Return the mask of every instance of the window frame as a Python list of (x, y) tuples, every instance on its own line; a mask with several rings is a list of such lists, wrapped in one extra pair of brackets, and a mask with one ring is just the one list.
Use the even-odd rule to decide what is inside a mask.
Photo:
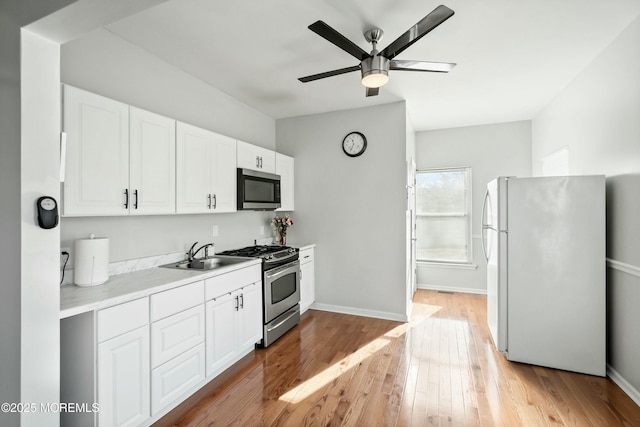
[[(417, 257), (417, 262), (425, 264), (452, 266), (458, 265), (461, 266), (469, 266), (473, 264), (473, 259), (472, 206), (472, 168), (469, 166), (461, 166), (457, 167), (433, 168), (416, 170), (416, 189), (415, 193), (416, 203), (416, 219), (421, 217), (444, 218), (455, 218), (466, 217), (466, 225), (465, 242), (467, 249), (467, 259), (462, 261), (439, 259), (427, 259)], [(426, 173), (457, 172), (465, 172), (465, 212), (461, 213), (457, 212), (449, 214), (422, 214), (417, 210), (418, 188), (417, 182), (419, 173)], [(416, 232), (416, 245), (420, 240), (420, 236)]]

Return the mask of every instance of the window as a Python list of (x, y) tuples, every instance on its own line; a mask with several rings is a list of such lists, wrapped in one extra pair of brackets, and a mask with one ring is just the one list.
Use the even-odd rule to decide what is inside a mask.
[(471, 263), (471, 225), (470, 221), (471, 193), (471, 168), (453, 168), (421, 171), (416, 172), (416, 243), (417, 257), (419, 261), (454, 263)]

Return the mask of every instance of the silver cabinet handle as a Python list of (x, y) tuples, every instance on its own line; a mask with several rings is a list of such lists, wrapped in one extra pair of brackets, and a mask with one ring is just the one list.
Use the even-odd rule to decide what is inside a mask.
[(240, 308), (243, 309), (244, 307), (244, 300), (242, 292), (240, 295)]
[(213, 209), (217, 209), (217, 199), (216, 194), (213, 194)]
[(138, 210), (138, 191), (136, 188), (134, 191), (134, 209)]
[(125, 189), (124, 192), (125, 197), (124, 208), (127, 209), (128, 209), (129, 205), (129, 194), (128, 189)]
[(238, 311), (239, 311), (239, 298), (237, 295), (235, 298), (235, 310)]
[(259, 156), (256, 156), (256, 167), (259, 168), (260, 166), (260, 160)]
[(208, 199), (207, 205), (208, 209), (211, 209), (211, 194), (208, 194), (207, 197), (207, 201)]

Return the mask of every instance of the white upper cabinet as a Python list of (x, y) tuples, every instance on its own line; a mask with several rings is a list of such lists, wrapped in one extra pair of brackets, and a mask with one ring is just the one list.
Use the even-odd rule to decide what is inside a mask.
[(178, 121), (177, 126), (177, 213), (199, 213), (232, 212), (236, 210), (236, 141), (228, 137)]
[(169, 214), (175, 212), (175, 120), (130, 106), (130, 196), (131, 200), (130, 209), (131, 214)]
[(65, 215), (128, 215), (131, 198), (129, 191), (129, 109), (128, 105), (72, 87), (64, 85), (63, 129), (67, 134), (66, 166), (63, 209)]
[(211, 162), (212, 168), (211, 173), (212, 191), (214, 195), (214, 212), (235, 212), (237, 208), (236, 200), (237, 196), (236, 185), (236, 140), (219, 134), (214, 134), (214, 143), (212, 147), (212, 155)]
[(275, 161), (275, 152), (271, 150), (241, 141), (237, 141), (237, 167), (242, 168), (256, 170), (269, 173), (275, 173), (276, 168)]
[(64, 184), (64, 215), (69, 216), (149, 214), (175, 214), (175, 121), (171, 119), (118, 102), (98, 95), (65, 85), (64, 90), (64, 129), (67, 134), (66, 178)]
[(281, 206), (278, 211), (294, 211), (294, 158), (276, 152), (276, 171), (275, 173), (281, 177)]

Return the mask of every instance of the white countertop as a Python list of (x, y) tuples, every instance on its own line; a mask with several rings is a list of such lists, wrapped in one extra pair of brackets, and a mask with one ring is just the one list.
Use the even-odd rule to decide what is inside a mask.
[(89, 287), (79, 287), (72, 284), (61, 286), (60, 291), (60, 319), (90, 311), (101, 309), (147, 296), (151, 294), (219, 275), (261, 263), (261, 259), (248, 259), (244, 262), (205, 271), (182, 270), (158, 267), (122, 274), (111, 276), (107, 282), (101, 285)]
[(299, 242), (291, 242), (287, 241), (287, 246), (293, 247), (298, 249), (301, 250), (312, 248), (316, 246), (315, 243), (309, 244), (302, 244)]

